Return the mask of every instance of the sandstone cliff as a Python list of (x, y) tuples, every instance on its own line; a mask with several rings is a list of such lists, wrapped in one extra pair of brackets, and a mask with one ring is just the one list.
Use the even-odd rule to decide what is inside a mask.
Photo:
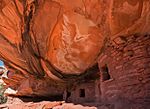
[(72, 85), (75, 81), (79, 81), (85, 78), (89, 74), (92, 72), (90, 71), (97, 72), (97, 68), (93, 65), (96, 65), (98, 56), (103, 52), (103, 46), (108, 39), (115, 45), (119, 44), (123, 42), (125, 37), (131, 36), (133, 34), (148, 34), (150, 31), (150, 0), (1, 0), (0, 3), (0, 58), (4, 61), (5, 65), (9, 71), (8, 78), (2, 78), (8, 86), (17, 91), (17, 95), (39, 96), (56, 95), (62, 94), (68, 85)]

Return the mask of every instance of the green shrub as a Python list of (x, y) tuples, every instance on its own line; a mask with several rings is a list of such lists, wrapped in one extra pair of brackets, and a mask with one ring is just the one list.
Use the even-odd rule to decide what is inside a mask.
[(0, 87), (0, 104), (6, 103), (7, 101), (7, 97), (3, 95), (5, 94), (4, 93), (6, 89), (5, 89), (3, 84), (1, 82)]

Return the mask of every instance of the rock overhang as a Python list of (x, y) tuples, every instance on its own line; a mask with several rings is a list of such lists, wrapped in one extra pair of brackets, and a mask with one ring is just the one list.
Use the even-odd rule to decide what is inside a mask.
[[(76, 81), (79, 77), (79, 81), (82, 76), (88, 72), (88, 69), (92, 69), (94, 64), (96, 63), (100, 53), (101, 53), (106, 39), (110, 40), (115, 43), (123, 43), (125, 38), (134, 34), (148, 34), (150, 31), (150, 21), (148, 20), (150, 17), (150, 1), (146, 0), (133, 1), (127, 0), (113, 0), (109, 1), (97, 0), (89, 1), (91, 0), (76, 0), (76, 2), (64, 0), (37, 0), (39, 1), (33, 0), (20, 1), (14, 0), (4, 0), (0, 2), (0, 56), (9, 70), (9, 69), (15, 72), (13, 80), (11, 79), (7, 81), (13, 81), (12, 87), (14, 83), (16, 88), (20, 87), (23, 82), (22, 79), (26, 80), (31, 77), (40, 79), (41, 78), (47, 78), (53, 81), (60, 84), (65, 84), (70, 81)], [(16, 75), (21, 75), (20, 80), (15, 80), (19, 77)]]

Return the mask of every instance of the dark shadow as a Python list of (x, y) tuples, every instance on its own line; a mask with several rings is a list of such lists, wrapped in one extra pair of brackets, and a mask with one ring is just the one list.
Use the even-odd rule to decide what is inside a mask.
[(15, 97), (20, 99), (24, 102), (35, 102), (48, 101), (63, 101), (63, 95), (59, 95), (55, 96), (46, 96), (48, 97), (44, 96), (36, 96), (32, 97), (26, 96), (11, 96), (9, 97), (14, 97), (15, 99)]
[(108, 66), (106, 65), (101, 68), (102, 76), (102, 81), (105, 81), (111, 79), (109, 72)]
[(80, 97), (83, 97), (84, 99), (85, 95), (85, 89), (80, 89)]

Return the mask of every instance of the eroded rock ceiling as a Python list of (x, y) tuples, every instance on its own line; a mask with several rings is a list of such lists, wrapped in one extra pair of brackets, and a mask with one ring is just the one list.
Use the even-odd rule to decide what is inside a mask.
[[(1, 60), (3, 60), (6, 66), (11, 72), (9, 78), (4, 79), (8, 85), (17, 90), (21, 90), (21, 87), (27, 87), (32, 81), (36, 81), (35, 83), (39, 83), (46, 84), (44, 87), (50, 86), (54, 84), (60, 86), (58, 85), (64, 84), (68, 80), (69, 82), (69, 76), (78, 76), (82, 75), (88, 71), (91, 67), (97, 63), (97, 59), (100, 53), (106, 38), (116, 43), (120, 43), (119, 42), (118, 36), (126, 36), (133, 34), (144, 34), (150, 32), (150, 0), (0, 0), (0, 54)], [(19, 94), (30, 92), (37, 89), (32, 87), (28, 87), (26, 91)], [(39, 82), (45, 80), (45, 83)], [(34, 78), (41, 78), (39, 80)], [(39, 92), (40, 94), (45, 92)], [(35, 86), (34, 84), (31, 86)]]

